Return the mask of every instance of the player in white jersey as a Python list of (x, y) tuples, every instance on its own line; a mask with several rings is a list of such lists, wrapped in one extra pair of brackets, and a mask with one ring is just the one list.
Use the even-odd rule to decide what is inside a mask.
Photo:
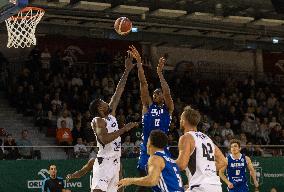
[(186, 106), (181, 116), (180, 123), (180, 128), (184, 130), (184, 135), (180, 137), (179, 144), (178, 143), (179, 150), (179, 154), (178, 158), (176, 162), (180, 169), (183, 170), (188, 169), (190, 173), (187, 172), (189, 180), (189, 187), (187, 191), (192, 192), (222, 192), (221, 184), (220, 179), (217, 175), (217, 170), (218, 170), (225, 165), (226, 160), (224, 156), (220, 150), (212, 141), (208, 136), (203, 133), (197, 131), (197, 126), (200, 121), (200, 113), (189, 106)]
[(119, 180), (120, 160), (121, 152), (121, 140), (120, 136), (131, 129), (137, 126), (139, 123), (130, 123), (126, 124), (122, 129), (118, 129), (118, 125), (115, 116), (116, 109), (118, 105), (121, 96), (125, 87), (128, 75), (133, 67), (131, 54), (129, 54), (125, 61), (125, 70), (118, 84), (115, 92), (109, 104), (100, 99), (97, 99), (91, 102), (89, 109), (92, 116), (95, 117), (92, 122), (92, 127), (96, 136), (97, 144), (99, 150), (95, 161), (93, 167), (92, 192), (117, 192), (117, 183)]

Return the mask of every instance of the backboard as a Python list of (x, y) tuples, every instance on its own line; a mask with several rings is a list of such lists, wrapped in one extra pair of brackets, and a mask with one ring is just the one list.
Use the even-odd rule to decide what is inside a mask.
[(4, 21), (10, 17), (18, 13), (20, 10), (28, 5), (28, 0), (0, 0), (0, 23)]

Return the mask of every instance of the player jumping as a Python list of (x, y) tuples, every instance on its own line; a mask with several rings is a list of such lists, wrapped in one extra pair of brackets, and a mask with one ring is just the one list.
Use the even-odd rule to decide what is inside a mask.
[(133, 128), (138, 126), (138, 123), (130, 123), (126, 124), (122, 129), (118, 129), (118, 124), (115, 115), (116, 110), (121, 96), (125, 87), (128, 75), (133, 67), (131, 54), (129, 54), (125, 61), (125, 70), (117, 86), (115, 93), (111, 99), (110, 103), (107, 103), (101, 99), (97, 99), (91, 102), (89, 109), (92, 116), (95, 117), (92, 122), (92, 127), (96, 136), (97, 141), (97, 145), (99, 149), (96, 159), (93, 166), (92, 192), (117, 192), (117, 183), (119, 180), (120, 163), (121, 151), (121, 140), (120, 136)]
[[(167, 134), (168, 132), (171, 121), (171, 116), (174, 109), (174, 104), (171, 96), (170, 89), (163, 75), (163, 68), (165, 64), (165, 60), (163, 57), (159, 59), (159, 63), (157, 67), (157, 73), (159, 77), (161, 84), (162, 89), (156, 89), (153, 93), (153, 99), (151, 98), (149, 93), (147, 81), (145, 77), (140, 55), (134, 46), (130, 46), (132, 56), (136, 59), (137, 63), (138, 71), (138, 75), (140, 82), (141, 99), (143, 107), (142, 112), (143, 137), (143, 142), (140, 147), (140, 155), (138, 163), (138, 169), (141, 176), (146, 176), (146, 167), (149, 157), (147, 153), (147, 144), (148, 138), (152, 130), (158, 129), (162, 131)], [(145, 189), (141, 188), (137, 191), (145, 191)]]

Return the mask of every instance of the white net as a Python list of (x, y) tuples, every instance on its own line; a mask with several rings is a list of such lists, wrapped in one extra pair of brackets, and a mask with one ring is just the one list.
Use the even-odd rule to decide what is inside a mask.
[(7, 47), (10, 48), (12, 47), (17, 48), (21, 47), (22, 48), (29, 47), (32, 45), (36, 45), (36, 41), (35, 32), (37, 24), (39, 23), (44, 14), (45, 13), (43, 9), (31, 7), (27, 7), (25, 8), (19, 12), (17, 16), (13, 16), (9, 18), (5, 21), (6, 23), (8, 34), (8, 40)]
[(11, 3), (16, 4), (17, 2), (17, 0), (10, 0)]

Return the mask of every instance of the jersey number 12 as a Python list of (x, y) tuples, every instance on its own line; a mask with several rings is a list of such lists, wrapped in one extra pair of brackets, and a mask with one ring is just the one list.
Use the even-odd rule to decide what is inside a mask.
[(155, 126), (158, 127), (160, 126), (160, 119), (155, 119)]
[(214, 158), (214, 154), (213, 149), (210, 143), (207, 143), (207, 147), (206, 145), (202, 143), (203, 153), (203, 157), (206, 157), (208, 161), (212, 161), (216, 160)]

